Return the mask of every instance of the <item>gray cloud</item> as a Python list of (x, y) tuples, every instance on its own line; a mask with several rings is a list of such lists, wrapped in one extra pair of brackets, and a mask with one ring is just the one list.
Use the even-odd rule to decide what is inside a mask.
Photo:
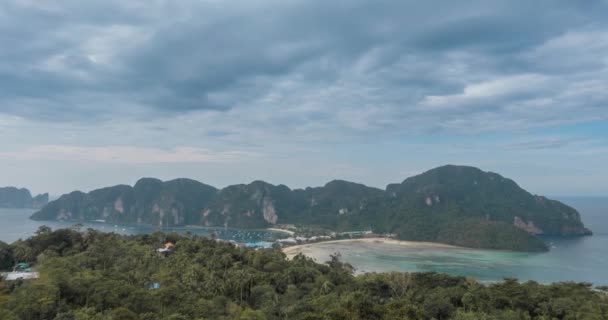
[(547, 139), (537, 140), (522, 142), (514, 143), (506, 145), (506, 149), (521, 150), (533, 150), (554, 149), (558, 149), (567, 146), (574, 141), (571, 139), (563, 139), (555, 138), (553, 139)]
[(38, 121), (109, 121), (116, 116), (141, 121), (187, 116), (198, 121), (212, 137), (246, 129), (248, 138), (275, 133), (288, 136), (325, 137), (333, 131), (338, 135), (405, 133), (437, 131), (476, 131), (514, 129), (608, 119), (607, 105), (608, 27), (603, 18), (608, 9), (606, 2), (580, 3), (541, 1), (473, 1), (468, 4), (443, 2), (345, 1), (245, 1), (229, 5), (218, 1), (129, 1), (68, 1), (40, 4), (22, 0), (9, 0), (0, 5), (0, 112)]

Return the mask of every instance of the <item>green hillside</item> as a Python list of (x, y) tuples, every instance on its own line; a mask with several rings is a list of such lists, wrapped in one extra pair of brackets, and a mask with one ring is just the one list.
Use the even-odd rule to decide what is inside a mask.
[(319, 226), (337, 231), (360, 230), (372, 230), (378, 233), (391, 233), (403, 240), (432, 241), (477, 248), (535, 251), (547, 250), (546, 246), (536, 235), (568, 236), (592, 234), (584, 226), (577, 211), (562, 203), (528, 193), (511, 180), (497, 174), (470, 167), (449, 165), (433, 169), (382, 190), (351, 182), (334, 180), (321, 187), (293, 190), (283, 185), (276, 186), (262, 181), (230, 186), (220, 190), (193, 180), (179, 179), (165, 182), (149, 178), (141, 179), (133, 187), (122, 185), (95, 190), (89, 193), (73, 192), (50, 203), (31, 218), (42, 220), (104, 220), (110, 223), (139, 224), (162, 226), (197, 225), (245, 228), (263, 228), (278, 224), (293, 224), (305, 226)]
[[(588, 283), (561, 283), (542, 285), (535, 282), (518, 283), (514, 278), (491, 284), (481, 284), (473, 279), (434, 273), (372, 273), (354, 276), (352, 267), (334, 256), (324, 265), (300, 255), (289, 261), (281, 251), (271, 249), (256, 251), (200, 237), (158, 233), (129, 237), (89, 230), (85, 232), (64, 229), (52, 232), (43, 228), (34, 237), (8, 245), (0, 242), (0, 270), (6, 270), (16, 261), (29, 263), (40, 275), (40, 279), (21, 281), (0, 281), (0, 320), (30, 319), (75, 320), (184, 320), (188, 319), (239, 320), (277, 320), (282, 319), (305, 320), (394, 320), (443, 319), (466, 320), (549, 319), (606, 319), (608, 315), (608, 297), (602, 287), (595, 290)], [(169, 255), (155, 252), (166, 240), (176, 244)]]

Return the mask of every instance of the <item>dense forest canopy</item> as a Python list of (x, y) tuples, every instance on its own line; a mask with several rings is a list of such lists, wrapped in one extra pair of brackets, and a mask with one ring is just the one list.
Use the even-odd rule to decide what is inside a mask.
[[(8, 270), (17, 262), (29, 262), (41, 275), (37, 280), (0, 281), (0, 319), (112, 320), (201, 319), (366, 319), (608, 319), (608, 295), (586, 283), (560, 283), (544, 285), (533, 282), (520, 283), (513, 278), (492, 284), (481, 284), (473, 279), (434, 273), (374, 273), (354, 276), (352, 267), (335, 255), (324, 265), (300, 255), (289, 261), (280, 250), (272, 249), (256, 251), (197, 236), (158, 233), (135, 236), (123, 236), (91, 230), (64, 229), (55, 231), (42, 227), (34, 237), (9, 244), (0, 243), (0, 268)], [(175, 244), (169, 255), (157, 252), (167, 241)]]

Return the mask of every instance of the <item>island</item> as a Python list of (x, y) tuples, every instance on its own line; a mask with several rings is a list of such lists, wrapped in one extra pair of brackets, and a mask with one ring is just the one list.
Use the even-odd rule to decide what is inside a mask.
[(24, 188), (8, 187), (0, 187), (0, 208), (25, 209), (40, 209), (46, 205), (49, 201), (49, 197), (48, 193), (41, 194), (33, 197), (31, 193), (28, 189)]
[(525, 251), (546, 251), (548, 245), (538, 236), (580, 236), (593, 234), (583, 224), (579, 214), (575, 209), (557, 201), (529, 193), (520, 187), (512, 180), (495, 173), (468, 166), (447, 165), (433, 169), (380, 189), (342, 180), (334, 180), (321, 187), (298, 189), (291, 189), (284, 185), (274, 185), (261, 181), (230, 186), (220, 189), (189, 179), (177, 179), (165, 182), (151, 178), (143, 178), (133, 186), (121, 185), (104, 188), (85, 193), (77, 191), (64, 195), (33, 214), (32, 218), (37, 220), (104, 221), (115, 224), (143, 224), (164, 227), (191, 225), (252, 229), (269, 228), (281, 225), (292, 225), (303, 230), (328, 230), (339, 233), (364, 230), (381, 235), (389, 235), (398, 240), (432, 242), (474, 248)]

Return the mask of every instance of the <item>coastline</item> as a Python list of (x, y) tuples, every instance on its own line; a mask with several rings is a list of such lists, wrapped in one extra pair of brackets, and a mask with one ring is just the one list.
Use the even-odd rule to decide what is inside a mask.
[(397, 245), (406, 247), (429, 248), (463, 249), (470, 249), (468, 248), (433, 242), (428, 242), (406, 241), (387, 238), (359, 238), (355, 239), (347, 239), (324, 241), (291, 246), (283, 248), (282, 252), (290, 259), (305, 249), (313, 249), (320, 245), (336, 243), (345, 243), (353, 245), (360, 243), (371, 243), (384, 244)]
[[(58, 220), (34, 219), (29, 216), (28, 220), (45, 223), (46, 222), (57, 224), (66, 224), (61, 228), (68, 228), (80, 224), (103, 225), (103, 226), (123, 228), (134, 228), (157, 229), (162, 232), (171, 232), (175, 230), (183, 230), (187, 231), (192, 229), (201, 230), (208, 230), (212, 231), (217, 230), (237, 230), (246, 232), (247, 231), (268, 231), (288, 234), (293, 236), (295, 232), (288, 230), (276, 228), (272, 228), (246, 229), (235, 227), (209, 226), (184, 224), (186, 225), (168, 226), (161, 226), (145, 223), (118, 223), (96, 220), (80, 220), (76, 219)], [(18, 210), (32, 210), (30, 209), (15, 209)], [(0, 208), (1, 210), (6, 208)]]
[(288, 234), (292, 236), (296, 234), (294, 233), (296, 232), (288, 230), (284, 229), (276, 228), (266, 228), (265, 230), (276, 232), (279, 232)]

